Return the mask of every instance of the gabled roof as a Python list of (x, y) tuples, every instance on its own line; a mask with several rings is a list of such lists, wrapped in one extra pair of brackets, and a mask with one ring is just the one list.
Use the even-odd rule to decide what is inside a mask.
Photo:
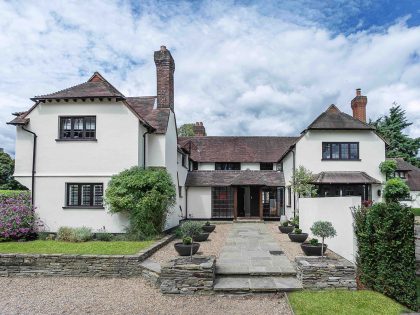
[(114, 98), (125, 99), (124, 95), (120, 92), (113, 86), (101, 75), (96, 71), (92, 76), (87, 82), (59, 91), (49, 94), (32, 97), (31, 100), (41, 100), (66, 99), (89, 98)]
[(180, 137), (178, 141), (181, 146), (190, 152), (190, 157), (193, 161), (200, 162), (238, 162), (247, 163), (270, 162), (274, 163), (278, 161), (281, 156), (288, 150), (290, 146), (294, 144), (298, 138), (296, 137), (270, 137), (264, 136), (260, 137), (254, 136), (202, 136), (200, 137)]
[(331, 129), (336, 130), (375, 130), (375, 128), (347, 114), (342, 112), (333, 104), (328, 107), (328, 109), (316, 118), (305, 130), (327, 130)]
[(388, 160), (395, 160), (397, 163), (397, 171), (403, 171), (407, 172), (406, 177), (406, 182), (409, 187), (411, 191), (420, 191), (420, 168), (418, 168), (407, 162), (402, 158), (388, 158)]
[(313, 183), (316, 184), (380, 184), (380, 181), (370, 176), (364, 172), (354, 171), (326, 171), (315, 175)]
[(392, 160), (396, 161), (397, 165), (397, 166), (396, 170), (399, 171), (416, 171), (414, 170), (420, 171), (420, 169), (411, 164), (412, 163), (407, 162), (402, 158), (387, 158), (387, 160)]
[(251, 185), (266, 186), (273, 187), (285, 185), (284, 176), (283, 172), (275, 171), (255, 171), (248, 170), (244, 171), (192, 171), (188, 173), (185, 186), (207, 187), (212, 186), (220, 186)]
[(155, 96), (146, 96), (144, 97), (127, 97), (126, 102), (136, 113), (142, 117), (155, 129), (155, 133), (163, 134), (166, 133), (169, 118), (171, 109), (167, 108), (155, 108), (156, 98)]

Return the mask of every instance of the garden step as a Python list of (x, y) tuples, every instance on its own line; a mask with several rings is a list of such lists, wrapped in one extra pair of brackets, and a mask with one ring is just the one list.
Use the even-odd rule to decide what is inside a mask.
[(273, 292), (282, 292), (293, 291), (302, 289), (302, 285), (300, 281), (295, 277), (286, 277), (264, 276), (226, 276), (216, 278), (214, 287), (214, 291), (222, 292), (239, 293), (245, 293), (250, 292), (254, 293)]

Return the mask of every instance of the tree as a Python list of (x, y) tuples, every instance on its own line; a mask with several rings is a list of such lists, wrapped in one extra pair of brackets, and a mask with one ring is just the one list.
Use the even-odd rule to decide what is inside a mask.
[(22, 185), (13, 178), (14, 168), (15, 161), (6, 153), (4, 152), (0, 152), (0, 190), (27, 190), (27, 188), (26, 187)]
[(302, 166), (299, 166), (298, 168), (292, 176), (290, 183), (294, 192), (298, 194), (298, 197), (312, 197), (316, 195), (317, 191), (315, 185), (312, 184), (314, 177), (311, 171)]
[(388, 160), (381, 162), (379, 166), (381, 172), (386, 175), (386, 178), (387, 180), (393, 176), (396, 170), (397, 166), (397, 162), (394, 160)]
[(420, 146), (420, 138), (411, 138), (407, 135), (403, 133), (404, 129), (405, 129), (413, 124), (412, 122), (408, 122), (405, 111), (398, 105), (394, 102), (392, 107), (390, 109), (389, 115), (382, 116), (375, 121), (371, 121), (368, 123), (376, 128), (377, 132), (387, 140), (389, 144), (386, 154), (387, 157), (400, 157), (420, 168), (420, 160), (417, 156)]
[(410, 191), (410, 190), (407, 184), (402, 179), (398, 178), (390, 178), (386, 183), (384, 189), (384, 197), (387, 202), (398, 202), (398, 201), (403, 199), (409, 197)]
[(143, 169), (136, 166), (115, 175), (111, 179), (105, 194), (105, 202), (110, 208), (110, 212), (115, 213), (128, 213), (130, 224), (127, 231), (134, 239), (149, 239), (159, 234), (163, 231), (170, 208), (174, 206), (176, 195), (175, 187), (172, 181), (170, 174), (163, 168), (153, 168)]
[(310, 227), (312, 233), (316, 236), (322, 238), (321, 253), (321, 257), (324, 257), (323, 253), (324, 243), (324, 238), (329, 238), (333, 237), (337, 235), (336, 231), (331, 222), (325, 221), (316, 221), (314, 223), (311, 228)]
[(178, 136), (181, 137), (191, 137), (195, 135), (193, 129), (194, 124), (192, 123), (182, 124), (178, 129)]

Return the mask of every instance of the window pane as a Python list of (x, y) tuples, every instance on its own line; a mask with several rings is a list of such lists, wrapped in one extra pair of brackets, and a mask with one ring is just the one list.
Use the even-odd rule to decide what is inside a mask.
[(339, 144), (337, 143), (332, 143), (331, 146), (331, 153), (332, 159), (337, 159), (341, 158), (339, 156)]
[(74, 120), (73, 125), (74, 123), (73, 130), (73, 138), (83, 138), (83, 126), (84, 122), (83, 118), (74, 118)]
[(260, 163), (260, 170), (273, 170), (273, 163)]
[(94, 206), (102, 206), (103, 204), (103, 185), (94, 185)]
[(233, 189), (230, 187), (212, 187), (212, 217), (225, 218), (231, 218), (233, 215)]
[(357, 159), (359, 158), (358, 153), (358, 143), (353, 143), (351, 144), (350, 145), (350, 159)]
[(331, 155), (330, 148), (331, 147), (329, 143), (324, 143), (323, 146), (322, 158), (325, 159), (330, 159), (330, 153)]
[(79, 190), (79, 186), (77, 185), (68, 185), (68, 205), (71, 206), (78, 206), (78, 200)]
[(71, 119), (69, 118), (64, 118), (62, 119), (61, 120), (62, 138), (70, 138), (71, 136)]
[(349, 144), (345, 143), (341, 143), (343, 144), (340, 144), (341, 150), (341, 159), (349, 159)]
[(82, 185), (82, 197), (81, 204), (84, 206), (89, 206), (92, 204), (90, 203), (91, 197), (91, 185)]
[(95, 137), (96, 121), (96, 117), (86, 117), (85, 120), (85, 126), (86, 124), (85, 130), (86, 128), (85, 137), (88, 138), (93, 138)]

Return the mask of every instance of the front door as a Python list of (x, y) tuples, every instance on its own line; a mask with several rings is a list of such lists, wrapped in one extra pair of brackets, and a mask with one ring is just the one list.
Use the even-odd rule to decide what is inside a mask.
[(260, 217), (260, 205), (259, 207), (260, 201), (259, 203), (260, 195), (260, 191), (259, 187), (251, 186), (250, 189), (250, 216), (253, 217)]
[(237, 198), (236, 204), (237, 208), (237, 217), (260, 217), (260, 191), (259, 187), (249, 186), (241, 186), (236, 188), (238, 189), (236, 194)]

